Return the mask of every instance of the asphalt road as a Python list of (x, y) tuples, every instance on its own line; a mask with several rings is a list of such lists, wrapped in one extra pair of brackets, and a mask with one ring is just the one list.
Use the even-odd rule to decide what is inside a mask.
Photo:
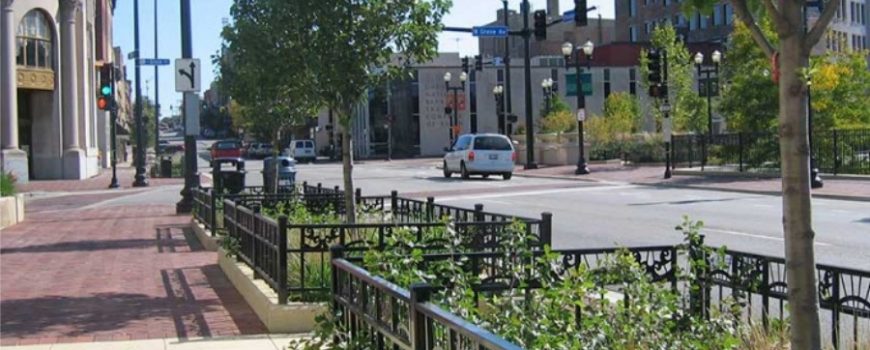
[[(486, 210), (538, 218), (543, 211), (554, 214), (554, 247), (559, 248), (585, 248), (671, 244), (680, 242), (683, 236), (673, 228), (681, 222), (684, 215), (705, 222), (703, 231), (710, 245), (724, 245), (731, 249), (774, 256), (783, 256), (783, 239), (781, 219), (781, 197), (777, 196), (691, 189), (681, 189), (614, 183), (598, 183), (568, 180), (515, 177), (507, 182), (499, 178), (462, 180), (456, 177), (445, 179), (437, 168), (438, 160), (362, 161), (355, 165), (355, 186), (361, 188), (364, 194), (386, 194), (395, 189), (402, 195), (416, 197), (434, 196), (437, 202), (472, 208), (475, 203), (482, 203)], [(816, 256), (819, 263), (870, 270), (870, 203), (823, 199), (813, 199), (813, 222), (816, 233)], [(299, 164), (297, 180), (333, 186), (342, 186), (341, 163)], [(246, 163), (248, 185), (262, 185), (262, 160), (251, 160)]]

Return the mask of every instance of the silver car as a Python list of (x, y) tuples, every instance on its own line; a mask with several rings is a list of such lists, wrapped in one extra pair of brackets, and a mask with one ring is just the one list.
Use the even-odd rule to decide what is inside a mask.
[(471, 175), (482, 175), (485, 179), (490, 175), (501, 175), (505, 180), (509, 180), (512, 176), (516, 159), (516, 153), (510, 139), (500, 134), (468, 134), (460, 136), (452, 147), (445, 149), (446, 153), (443, 160), (443, 173), (446, 178), (451, 177), (453, 173), (459, 173), (463, 179), (467, 179)]

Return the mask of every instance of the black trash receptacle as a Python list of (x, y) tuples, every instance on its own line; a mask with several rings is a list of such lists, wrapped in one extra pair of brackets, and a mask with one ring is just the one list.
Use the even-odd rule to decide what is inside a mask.
[(170, 156), (163, 156), (160, 160), (160, 167), (159, 165), (160, 173), (160, 177), (165, 178), (171, 178), (172, 176), (172, 157)]
[[(243, 192), (245, 185), (245, 178), (244, 161), (240, 158), (221, 158), (213, 160), (213, 173), (214, 189), (219, 193), (229, 192), (233, 194)], [(225, 169), (221, 166), (224, 164), (231, 164), (235, 166), (235, 169)]]

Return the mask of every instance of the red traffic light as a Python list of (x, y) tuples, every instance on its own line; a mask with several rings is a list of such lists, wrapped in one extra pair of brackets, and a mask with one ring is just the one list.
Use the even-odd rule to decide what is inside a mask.
[(109, 107), (109, 100), (105, 97), (102, 96), (97, 99), (97, 105), (100, 110), (107, 110)]

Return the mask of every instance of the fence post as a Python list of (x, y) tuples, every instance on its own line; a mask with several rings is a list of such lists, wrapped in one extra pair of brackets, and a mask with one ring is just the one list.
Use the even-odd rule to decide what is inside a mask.
[(434, 201), (434, 197), (429, 196), (431, 197), (427, 197), (426, 209), (427, 221), (432, 221), (434, 218), (434, 208), (435, 204)]
[(212, 235), (216, 236), (218, 231), (217, 226), (217, 211), (216, 207), (217, 203), (217, 195), (214, 190), (209, 190), (211, 206), (210, 209), (211, 216), (209, 222), (211, 232), (212, 230)]
[[(334, 260), (339, 259), (343, 259), (345, 248), (341, 245), (332, 245), (330, 248), (331, 260), (330, 258), (331, 270), (331, 301), (330, 303), (333, 315), (336, 319), (335, 320), (338, 329), (342, 329), (340, 326), (343, 320), (347, 315), (340, 313), (340, 307), (336, 297), (341, 293), (341, 288), (340, 273), (335, 267)], [(333, 341), (335, 344), (339, 344), (338, 332), (337, 331), (333, 337)]]
[(398, 212), (398, 193), (395, 189), (390, 192), (391, 210), (394, 213), (394, 217)]
[[(243, 239), (241, 234), (239, 234), (239, 225), (240, 227), (239, 218), (239, 208), (241, 203), (239, 198), (235, 198), (232, 203), (233, 203), (233, 210), (234, 216), (233, 214), (234, 235), (236, 238), (238, 245), (238, 252), (236, 252), (236, 257), (237, 261), (242, 261), (241, 254)], [(224, 204), (226, 208), (226, 200)]]
[(355, 202), (356, 204), (360, 204), (362, 202), (362, 198), (361, 187), (360, 189), (359, 187), (355, 189)]
[[(839, 286), (840, 276), (838, 272), (832, 270), (832, 291), (830, 299), (832, 314), (832, 342), (835, 349), (839, 349), (839, 337), (840, 329), (839, 325), (840, 315), (840, 290)], [(858, 338), (852, 340), (856, 343), (856, 347), (857, 349)], [(857, 317), (857, 314), (853, 314), (853, 317)]]
[(739, 172), (743, 172), (744, 170), (744, 143), (743, 132), (739, 132), (738, 134), (739, 156)]
[(769, 331), (769, 309), (770, 279), (769, 275), (770, 273), (769, 269), (770, 261), (765, 258), (764, 263), (762, 270), (762, 285), (760, 286), (762, 298), (762, 317), (763, 327), (765, 331)]
[(836, 129), (834, 129), (833, 132), (833, 174), (836, 175), (838, 174), (840, 159), (839, 155), (838, 138), (838, 134)]
[(278, 290), (278, 294), (279, 304), (286, 304), (288, 297), (288, 277), (287, 272), (288, 266), (288, 255), (287, 251), (288, 247), (287, 230), (287, 221), (288, 219), (286, 215), (281, 215), (278, 219), (278, 239), (277, 243), (278, 247)]
[(553, 214), (549, 212), (543, 212), (541, 215), (540, 240), (542, 245), (551, 246), (552, 244), (552, 220)]
[(418, 304), (428, 302), (431, 296), (431, 288), (428, 284), (419, 282), (410, 285), (410, 298), (409, 309), (410, 313), (411, 347), (414, 350), (426, 350), (427, 342), (427, 331), (426, 317), (417, 310)]
[(688, 248), (690, 269), (695, 279), (692, 286), (690, 286), (690, 309), (693, 314), (703, 316), (705, 313), (704, 306), (706, 305), (704, 298), (706, 282), (703, 280), (707, 277), (703, 275), (703, 271), (698, 265), (698, 261), (706, 258), (703, 249), (704, 236), (701, 234), (697, 240), (690, 240)]
[(474, 221), (477, 222), (482, 222), (484, 221), (483, 217), (483, 213), (484, 205), (480, 203), (478, 203), (474, 205), (474, 212), (475, 210), (474, 217)]
[[(249, 242), (249, 258), (255, 267), (260, 267), (261, 253), (259, 247), (260, 246), (259, 239), (255, 238), (263, 231), (262, 228), (263, 224), (261, 214), (261, 209), (260, 205), (254, 205), (252, 208), (253, 215), (252, 220), (253, 228), (248, 238)], [(256, 269), (254, 269), (254, 277), (258, 275)]]
[(318, 194), (322, 193), (323, 188), (322, 183), (317, 183), (316, 192), (316, 194)]

